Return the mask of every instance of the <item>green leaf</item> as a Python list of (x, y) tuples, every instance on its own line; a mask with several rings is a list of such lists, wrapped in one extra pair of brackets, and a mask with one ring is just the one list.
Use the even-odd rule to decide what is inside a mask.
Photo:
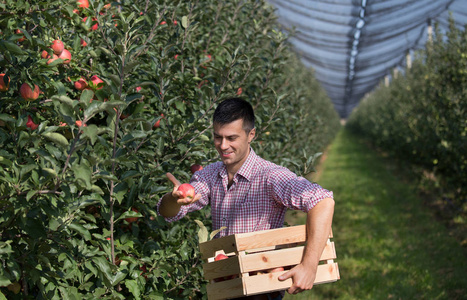
[(68, 229), (69, 228), (77, 232), (87, 241), (91, 240), (91, 235), (89, 231), (81, 225), (80, 224), (72, 223), (68, 225)]
[(198, 232), (198, 235), (199, 243), (202, 243), (208, 241), (208, 231), (204, 224), (200, 221), (198, 220), (194, 220), (195, 222), (200, 228)]
[(186, 29), (188, 26), (188, 20), (187, 16), (183, 16), (182, 19), (182, 20), (181, 24), (184, 29)]
[(93, 97), (94, 96), (94, 92), (92, 90), (86, 89), (84, 90), (83, 90), (80, 97), (80, 101), (85, 103), (89, 103)]
[(5, 165), (9, 167), (13, 164), (12, 163), (9, 159), (3, 158), (5, 157), (0, 156), (0, 164), (1, 164)]
[(131, 211), (126, 211), (120, 215), (116, 221), (115, 222), (119, 221), (120, 220), (132, 217), (143, 217), (143, 215), (141, 213), (130, 210)]
[(128, 289), (133, 295), (135, 299), (139, 299), (140, 297), (140, 291), (139, 286), (136, 280), (126, 280), (125, 283), (125, 285)]
[(212, 233), (211, 231), (210, 238), (211, 241), (214, 237), (216, 235), (221, 231), (226, 229), (227, 227), (224, 226), (220, 228), (216, 230), (215, 229)]
[(88, 137), (90, 140), (92, 145), (94, 145), (97, 139), (97, 136), (98, 128), (96, 125), (92, 124), (88, 126), (83, 128), (83, 137)]
[(59, 145), (65, 147), (69, 145), (68, 141), (62, 134), (55, 132), (46, 132), (41, 135), (53, 142)]
[(3, 40), (1, 41), (0, 42), (0, 46), (1, 46), (5, 47), (8, 51), (14, 54), (21, 55), (25, 53), (20, 47), (15, 44), (8, 41)]
[(92, 172), (90, 167), (83, 164), (81, 165), (73, 165), (71, 168), (74, 173), (75, 177), (77, 180), (81, 180), (85, 183), (87, 188), (90, 189), (92, 188), (91, 182)]
[(112, 278), (110, 263), (110, 262), (103, 257), (101, 256), (96, 257), (92, 258), (92, 260), (97, 267), (105, 276), (109, 281), (109, 283), (111, 278)]
[(0, 300), (7, 300), (7, 299), (4, 294), (0, 291)]
[(123, 280), (127, 275), (127, 274), (128, 273), (119, 271), (111, 278), (110, 283), (114, 286)]

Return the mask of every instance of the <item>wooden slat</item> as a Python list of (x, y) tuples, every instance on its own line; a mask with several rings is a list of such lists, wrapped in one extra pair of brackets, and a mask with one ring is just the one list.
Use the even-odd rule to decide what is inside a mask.
[[(213, 256), (217, 250), (224, 250), (225, 253), (242, 251), (251, 249), (255, 249), (297, 243), (302, 243), (306, 241), (306, 225), (294, 226), (246, 233), (231, 235), (206, 242), (200, 244), (200, 249), (203, 259), (207, 259)], [(330, 238), (333, 237), (331, 228), (330, 234)]]
[(275, 229), (246, 233), (238, 234), (236, 235), (237, 239), (237, 250), (240, 251), (244, 250), (260, 248), (277, 245), (281, 245), (293, 243), (298, 243), (305, 242), (306, 238), (306, 229), (305, 225), (295, 226)]
[(237, 252), (238, 251), (236, 247), (236, 236), (234, 235), (230, 235), (228, 236), (216, 239), (202, 243), (199, 244), (200, 248), (200, 252), (202, 253), (202, 257), (203, 259), (207, 259), (214, 256), (216, 251), (220, 250), (224, 250), (225, 253), (233, 252)]
[(246, 292), (244, 289), (243, 281), (242, 277), (230, 280), (221, 282), (207, 284), (207, 287), (206, 287), (209, 300), (219, 300), (229, 298), (233, 298), (242, 297)]
[[(245, 284), (246, 296), (258, 294), (271, 291), (275, 291), (287, 289), (292, 286), (292, 279), (288, 279), (284, 281), (279, 281), (278, 277), (288, 271), (284, 271), (282, 272), (278, 272), (247, 277), (243, 279)], [(317, 271), (316, 278), (314, 283), (315, 285), (337, 281), (339, 278), (340, 280), (337, 263), (320, 265), (319, 264)]]
[[(303, 254), (304, 246), (289, 248), (245, 255), (243, 256), (239, 256), (240, 266), (241, 273), (246, 272), (262, 270), (284, 266), (290, 266), (299, 264), (301, 262)], [(335, 247), (333, 242), (328, 241), (324, 249), (320, 259), (322, 261), (336, 259)]]
[(227, 259), (212, 262), (203, 264), (204, 277), (208, 280), (227, 276), (232, 275), (237, 275), (241, 273), (240, 265), (238, 256), (234, 256)]

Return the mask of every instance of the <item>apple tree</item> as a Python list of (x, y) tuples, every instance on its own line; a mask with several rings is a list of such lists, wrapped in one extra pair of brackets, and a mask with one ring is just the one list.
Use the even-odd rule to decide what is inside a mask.
[[(192, 164), (205, 165), (217, 159), (212, 145), (211, 118), (217, 103), (227, 97), (242, 96), (253, 103), (258, 114), (260, 133), (255, 146), (260, 154), (296, 169), (329, 142), (337, 128), (337, 115), (311, 73), (295, 58), (286, 42), (287, 37), (276, 24), (273, 9), (261, 1), (231, 1), (220, 4), (216, 1), (110, 1), (86, 0), (70, 1), (0, 1), (0, 80), (0, 211), (0, 298), (51, 299), (74, 298), (129, 299), (198, 299), (206, 297), (196, 234), (198, 218), (209, 227), (209, 210), (202, 210), (174, 224), (167, 223), (154, 211), (159, 198), (171, 188), (165, 176), (170, 171), (182, 181), (188, 181)], [(290, 74), (301, 74), (299, 79)]]

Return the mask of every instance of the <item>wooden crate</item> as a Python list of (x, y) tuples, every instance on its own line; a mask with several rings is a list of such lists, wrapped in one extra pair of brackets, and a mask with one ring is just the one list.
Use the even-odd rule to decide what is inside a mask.
[[(209, 241), (200, 244), (200, 250), (205, 261), (203, 266), (205, 279), (210, 280), (207, 290), (209, 300), (225, 299), (259, 294), (288, 289), (292, 284), (292, 278), (279, 282), (278, 277), (292, 267), (300, 263), (303, 255), (304, 245), (306, 238), (306, 225), (302, 225), (276, 229), (232, 235)], [(336, 257), (336, 253), (331, 233), (320, 260), (314, 285), (337, 281), (340, 277), (337, 263), (333, 261)], [(220, 253), (226, 254), (229, 258), (222, 260), (214, 261), (214, 257)], [(283, 266), (285, 271), (269, 273), (264, 271)], [(259, 270), (262, 274), (257, 274)]]

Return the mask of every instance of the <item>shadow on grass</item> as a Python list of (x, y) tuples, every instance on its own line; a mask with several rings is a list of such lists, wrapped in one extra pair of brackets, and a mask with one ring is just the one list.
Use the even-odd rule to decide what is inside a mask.
[[(392, 166), (356, 138), (343, 129), (331, 146), (318, 183), (334, 192), (336, 203), (333, 225), (333, 229), (341, 278), (338, 282), (315, 286), (313, 290), (294, 296), (287, 295), (285, 299), (454, 299), (467, 299), (467, 261), (465, 251), (454, 238), (449, 235), (445, 227), (436, 221), (432, 212), (423, 205), (422, 199), (418, 198), (415, 188), (403, 181), (394, 174)], [(288, 213), (288, 221), (293, 220), (293, 213)], [(298, 214), (297, 218), (304, 217)]]

